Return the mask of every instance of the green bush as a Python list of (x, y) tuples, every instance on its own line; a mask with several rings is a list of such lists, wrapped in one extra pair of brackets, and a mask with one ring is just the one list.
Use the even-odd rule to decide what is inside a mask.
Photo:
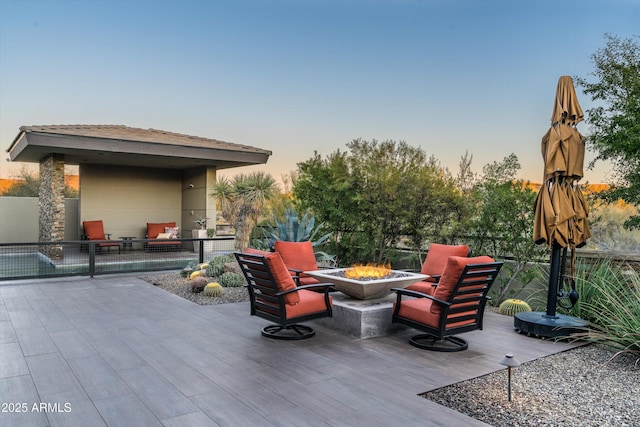
[(206, 296), (215, 297), (219, 297), (223, 295), (224, 291), (223, 287), (218, 283), (213, 282), (215, 283), (210, 283), (205, 286), (203, 293)]
[(218, 281), (222, 286), (227, 287), (241, 287), (244, 283), (244, 277), (238, 273), (230, 272), (225, 272), (218, 277)]

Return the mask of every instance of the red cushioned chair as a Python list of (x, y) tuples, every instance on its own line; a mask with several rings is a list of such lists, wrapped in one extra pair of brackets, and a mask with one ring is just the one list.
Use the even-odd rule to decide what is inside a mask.
[(471, 249), (466, 245), (450, 245), (431, 243), (424, 262), (419, 273), (429, 275), (429, 278), (411, 285), (406, 288), (407, 289), (428, 294), (433, 295), (438, 282), (446, 266), (448, 258), (451, 256), (467, 257), (471, 255)]
[(447, 259), (447, 264), (436, 289), (434, 295), (398, 288), (393, 289), (397, 294), (392, 316), (392, 323), (406, 324), (425, 333), (411, 337), (410, 342), (413, 346), (423, 349), (449, 352), (466, 350), (469, 346), (466, 341), (454, 335), (482, 328), (485, 305), (489, 298), (487, 294), (503, 264), (485, 256), (471, 258), (451, 256)]
[[(270, 253), (252, 250), (245, 252), (235, 252), (234, 254), (245, 276), (250, 299), (251, 314), (270, 321), (274, 324), (262, 328), (262, 335), (269, 338), (292, 340), (311, 338), (316, 332), (310, 327), (299, 323), (317, 318), (332, 317), (332, 297), (328, 294), (332, 284), (317, 284), (301, 286), (297, 286), (279, 254), (275, 252)], [(322, 293), (310, 291), (312, 289), (323, 289)]]
[(98, 241), (95, 244), (96, 249), (101, 250), (105, 248), (109, 251), (111, 247), (118, 247), (118, 254), (121, 250), (121, 244), (117, 242), (110, 242), (110, 234), (105, 234), (102, 220), (96, 220), (94, 221), (83, 221), (83, 225), (84, 235), (85, 239), (91, 241)]

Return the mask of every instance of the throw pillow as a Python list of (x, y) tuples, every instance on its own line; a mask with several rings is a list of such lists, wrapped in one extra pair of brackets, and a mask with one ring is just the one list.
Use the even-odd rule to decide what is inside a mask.
[(165, 233), (170, 233), (170, 237), (168, 238), (175, 239), (179, 238), (179, 227), (175, 226), (177, 227), (164, 227)]
[(171, 233), (159, 233), (157, 237), (157, 239), (170, 239), (171, 237)]

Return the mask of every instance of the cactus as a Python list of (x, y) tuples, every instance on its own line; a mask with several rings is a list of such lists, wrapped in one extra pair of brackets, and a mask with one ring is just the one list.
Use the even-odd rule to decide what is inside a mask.
[(232, 262), (236, 259), (231, 254), (228, 254), (224, 255), (220, 255), (213, 258), (210, 262), (216, 264), (223, 265), (230, 262)]
[(189, 280), (192, 280), (196, 278), (196, 277), (203, 276), (203, 277), (206, 276), (206, 271), (204, 270), (199, 270), (192, 272), (189, 276)]
[(200, 264), (196, 267), (196, 270), (206, 270), (209, 265), (209, 263), (205, 263), (207, 262)]
[(243, 276), (237, 273), (231, 272), (224, 272), (219, 276), (218, 280), (221, 285), (225, 287), (239, 287), (244, 284), (244, 280)]
[(206, 269), (206, 272), (207, 276), (212, 277), (216, 277), (221, 275), (224, 271), (224, 265), (223, 263), (211, 262)]
[(207, 284), (203, 292), (205, 296), (215, 297), (219, 297), (223, 295), (224, 291), (222, 286), (218, 283), (213, 282), (208, 284)]
[(517, 299), (507, 299), (500, 304), (499, 309), (499, 313), (503, 315), (512, 316), (519, 312), (531, 312), (532, 310), (531, 308), (525, 301)]
[(198, 293), (203, 291), (206, 286), (208, 282), (207, 278), (201, 276), (197, 276), (189, 282), (191, 289), (192, 293)]

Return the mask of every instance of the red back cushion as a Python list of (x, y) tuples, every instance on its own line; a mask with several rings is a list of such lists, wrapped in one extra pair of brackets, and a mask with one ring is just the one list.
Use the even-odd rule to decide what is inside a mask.
[(103, 224), (102, 220), (98, 220), (96, 221), (84, 221), (83, 224), (84, 233), (87, 235), (88, 240), (106, 240), (106, 236), (105, 236)]
[(300, 242), (276, 241), (274, 246), (276, 251), (281, 257), (286, 267), (304, 271), (318, 270), (318, 266), (316, 260), (312, 244), (310, 241)]
[[(296, 288), (296, 285), (290, 273), (287, 269), (280, 255), (276, 252), (263, 254), (277, 284), (279, 291), (284, 291)], [(293, 292), (284, 296), (285, 302), (288, 304), (295, 304), (299, 303), (300, 299), (298, 292)]]
[[(447, 263), (441, 278), (435, 290), (434, 297), (447, 302), (454, 288), (458, 281), (462, 272), (467, 264), (489, 263), (495, 261), (490, 257), (486, 256), (470, 257), (472, 258), (466, 257), (452, 256), (448, 258)], [(440, 304), (436, 303), (431, 305), (431, 313), (436, 314), (441, 314), (441, 309)]]
[(421, 271), (422, 274), (426, 274), (431, 276), (438, 275), (442, 275), (446, 267), (448, 258), (451, 256), (467, 257), (469, 253), (469, 247), (466, 245), (448, 245), (432, 243), (429, 248), (425, 261), (422, 266)]
[(176, 227), (176, 222), (168, 222), (164, 223), (147, 223), (147, 238), (152, 239), (156, 239), (159, 233), (165, 233), (165, 227)]

